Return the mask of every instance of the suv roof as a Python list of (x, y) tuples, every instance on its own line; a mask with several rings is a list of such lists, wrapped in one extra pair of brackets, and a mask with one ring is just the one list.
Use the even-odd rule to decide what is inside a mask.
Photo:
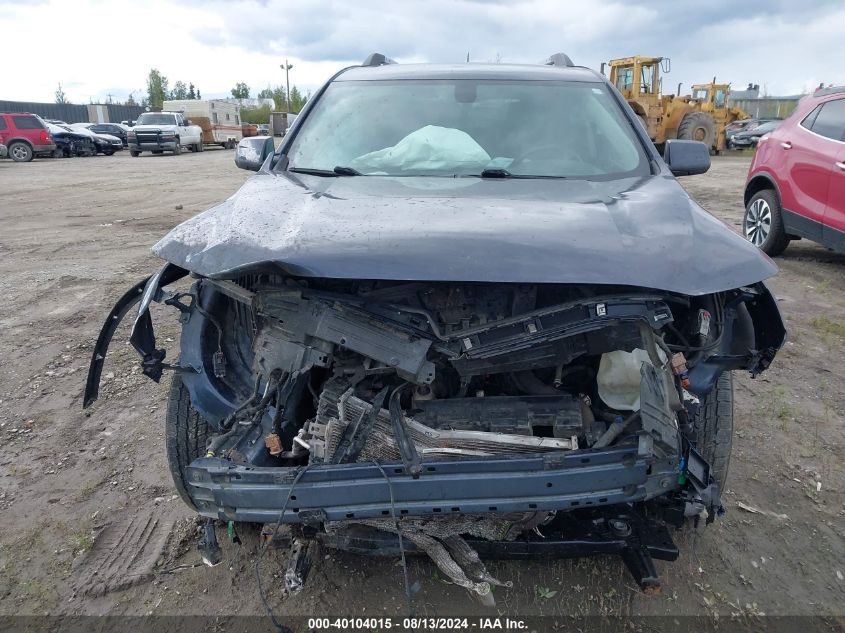
[(814, 97), (821, 97), (830, 95), (835, 94), (845, 93), (845, 86), (835, 86), (816, 90), (813, 94)]
[(467, 63), (457, 64), (394, 64), (375, 66), (357, 66), (346, 69), (334, 81), (400, 80), (405, 79), (509, 79), (559, 81), (603, 82), (603, 77), (592, 70), (584, 67), (566, 67), (546, 65), (520, 64)]

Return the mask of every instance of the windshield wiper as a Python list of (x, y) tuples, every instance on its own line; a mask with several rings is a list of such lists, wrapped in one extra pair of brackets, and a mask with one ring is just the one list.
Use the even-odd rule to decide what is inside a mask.
[(334, 166), (333, 172), (338, 175), (347, 176), (362, 176), (363, 174), (357, 170), (351, 167), (345, 166)]
[(566, 179), (566, 176), (540, 175), (518, 174), (514, 174), (503, 168), (488, 168), (483, 170), (482, 170), (480, 174), (469, 175), (469, 177), (478, 177), (488, 179)]
[(293, 167), (288, 170), (296, 173), (301, 173), (311, 175), (330, 177), (336, 177), (337, 175), (334, 171), (322, 169), (312, 168), (305, 168)]
[(502, 168), (485, 168), (480, 174), (480, 178), (509, 178), (514, 175), (506, 169)]
[(329, 170), (316, 168), (307, 168), (293, 167), (288, 170), (292, 172), (326, 177), (347, 176), (361, 176), (363, 174), (353, 168), (345, 166), (336, 166), (333, 170)]

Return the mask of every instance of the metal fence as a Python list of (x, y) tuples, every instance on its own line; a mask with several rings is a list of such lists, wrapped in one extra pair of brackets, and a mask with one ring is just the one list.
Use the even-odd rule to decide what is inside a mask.
[(785, 98), (767, 98), (745, 99), (731, 99), (732, 104), (748, 113), (753, 118), (786, 118), (794, 110), (798, 103), (800, 97), (787, 97)]
[(111, 104), (100, 104), (84, 105), (28, 102), (8, 101), (0, 100), (0, 112), (26, 112), (37, 114), (45, 119), (55, 119), (64, 121), (68, 123), (91, 122), (96, 122), (98, 117), (108, 122), (119, 122), (125, 120), (135, 120), (145, 109), (139, 106), (130, 106)]

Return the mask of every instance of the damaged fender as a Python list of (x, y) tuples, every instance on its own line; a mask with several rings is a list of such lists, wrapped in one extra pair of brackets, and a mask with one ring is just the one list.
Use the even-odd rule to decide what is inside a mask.
[(138, 314), (135, 320), (130, 338), (130, 342), (142, 358), (143, 373), (158, 383), (164, 368), (165, 350), (155, 349), (155, 338), (148, 308), (153, 301), (161, 301), (164, 297), (162, 288), (186, 276), (189, 271), (167, 262), (159, 271), (134, 285), (124, 294), (111, 310), (100, 332), (94, 348), (86, 382), (83, 400), (83, 408), (87, 408), (97, 400), (102, 370), (110, 343), (118, 327), (133, 306), (140, 301)]

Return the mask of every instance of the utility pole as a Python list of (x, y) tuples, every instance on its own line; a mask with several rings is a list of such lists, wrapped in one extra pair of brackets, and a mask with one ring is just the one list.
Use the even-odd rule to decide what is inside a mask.
[(291, 109), (290, 98), (289, 71), (289, 70), (293, 68), (293, 65), (288, 63), (288, 60), (286, 59), (284, 64), (279, 67), (284, 70), (286, 75), (286, 102), (288, 113)]

